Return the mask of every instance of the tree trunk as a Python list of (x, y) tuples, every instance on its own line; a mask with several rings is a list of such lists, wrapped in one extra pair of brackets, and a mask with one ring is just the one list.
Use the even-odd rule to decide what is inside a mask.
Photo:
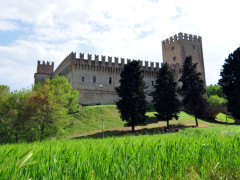
[(18, 133), (16, 133), (15, 136), (16, 143), (18, 143)]
[(167, 129), (169, 129), (169, 120), (167, 120)]
[(44, 125), (42, 125), (41, 128), (40, 141), (44, 140), (43, 139), (44, 131)]
[(198, 121), (196, 116), (195, 115), (196, 126), (198, 126)]
[(135, 132), (134, 125), (132, 125), (132, 132)]

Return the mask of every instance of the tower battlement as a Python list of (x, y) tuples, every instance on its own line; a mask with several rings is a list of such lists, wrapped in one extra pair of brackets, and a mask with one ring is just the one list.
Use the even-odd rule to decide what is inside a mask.
[(198, 64), (197, 67), (197, 71), (201, 73), (202, 80), (203, 79), (206, 83), (205, 79), (205, 75), (204, 64), (202, 48), (202, 40), (201, 36), (194, 35), (185, 33), (184, 34), (180, 32), (180, 33), (174, 35), (167, 39), (162, 41), (163, 62), (171, 65), (178, 64), (181, 66), (183, 65), (186, 57), (191, 56), (192, 58), (192, 62)]
[(37, 70), (37, 74), (53, 74), (54, 68), (54, 62), (51, 62), (51, 65), (50, 62), (51, 61), (42, 61), (38, 60)]
[(51, 62), (51, 63), (48, 61), (42, 61), (38, 60), (37, 67), (37, 71), (34, 76), (34, 80), (35, 84), (39, 82), (44, 82), (46, 78), (52, 78), (54, 70), (54, 62)]
[(162, 41), (162, 45), (165, 46), (170, 45), (168, 44), (172, 44), (178, 41), (182, 41), (197, 42), (201, 42), (202, 40), (201, 36), (194, 35), (185, 33), (184, 34), (181, 32), (177, 34), (174, 34), (176, 35), (170, 37), (165, 40)]

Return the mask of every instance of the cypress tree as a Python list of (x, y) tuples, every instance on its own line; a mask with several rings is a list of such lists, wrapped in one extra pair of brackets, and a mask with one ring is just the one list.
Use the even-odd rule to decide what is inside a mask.
[(172, 71), (171, 72), (167, 63), (161, 67), (157, 75), (157, 78), (155, 86), (154, 85), (155, 90), (152, 94), (153, 98), (154, 107), (157, 113), (157, 114), (154, 115), (156, 116), (158, 120), (162, 120), (167, 121), (167, 129), (169, 129), (169, 119), (170, 121), (173, 117), (177, 119), (178, 119), (178, 115), (180, 107), (180, 102), (177, 97), (177, 84), (174, 80), (174, 77)]
[(127, 121), (132, 128), (132, 133), (136, 130), (133, 128), (137, 125), (146, 121), (146, 115), (145, 117), (146, 109), (146, 97), (144, 91), (145, 87), (145, 83), (143, 79), (143, 72), (140, 65), (138, 61), (131, 61), (131, 62), (125, 65), (123, 70), (120, 75), (120, 86), (116, 88), (116, 92), (117, 92), (119, 97), (119, 101), (116, 104), (119, 111), (122, 119), (123, 121)]
[(196, 71), (197, 63), (193, 64), (192, 61), (192, 57), (190, 56), (186, 58), (183, 67), (183, 73), (180, 79), (179, 78), (179, 82), (183, 83), (179, 90), (179, 92), (183, 97), (182, 103), (185, 109), (185, 110), (189, 111), (194, 114), (196, 123), (196, 127), (198, 124), (197, 118), (203, 116), (205, 112), (206, 106), (206, 100), (203, 96), (207, 93), (204, 86), (204, 82), (201, 77), (201, 73)]

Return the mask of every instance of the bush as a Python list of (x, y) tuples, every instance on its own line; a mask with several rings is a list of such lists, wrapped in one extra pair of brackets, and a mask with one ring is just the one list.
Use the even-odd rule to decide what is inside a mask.
[(208, 99), (210, 105), (225, 105), (227, 102), (228, 101), (224, 98), (220, 97), (216, 95), (211, 95)]
[(206, 87), (208, 97), (213, 96), (211, 95), (216, 95), (221, 98), (224, 98), (224, 95), (222, 91), (222, 87), (218, 85), (211, 85)]

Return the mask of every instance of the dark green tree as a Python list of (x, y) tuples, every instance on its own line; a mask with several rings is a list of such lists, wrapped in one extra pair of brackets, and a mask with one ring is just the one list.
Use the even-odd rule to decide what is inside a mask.
[(177, 84), (174, 80), (173, 72), (169, 70), (169, 68), (168, 64), (163, 64), (163, 65), (160, 69), (157, 75), (157, 78), (155, 86), (154, 85), (155, 90), (152, 94), (153, 98), (154, 107), (157, 113), (157, 114), (154, 115), (156, 116), (158, 120), (162, 120), (167, 121), (167, 129), (169, 129), (169, 119), (170, 121), (173, 117), (177, 119), (178, 119), (178, 115), (180, 107), (180, 102), (177, 97)]
[(179, 92), (183, 97), (182, 103), (185, 109), (186, 110), (191, 112), (195, 116), (196, 126), (198, 126), (198, 123), (197, 118), (198, 118), (204, 115), (206, 109), (206, 105), (207, 103), (205, 98), (204, 97), (206, 93), (205, 87), (204, 86), (204, 82), (201, 77), (201, 73), (196, 71), (197, 63), (193, 64), (192, 61), (192, 57), (190, 56), (186, 58), (183, 67), (183, 73), (180, 79), (179, 80), (182, 84), (180, 88), (179, 87)]
[(144, 123), (146, 119), (145, 112), (146, 114), (146, 97), (144, 91), (145, 87), (145, 83), (143, 79), (143, 71), (142, 71), (138, 61), (131, 61), (131, 62), (124, 66), (124, 68), (120, 75), (121, 78), (119, 82), (120, 82), (120, 86), (116, 88), (116, 90), (120, 99), (119, 100), (116, 104), (119, 111), (122, 119), (123, 121), (127, 121), (132, 128), (132, 132), (135, 132), (134, 127), (140, 123)]
[(238, 119), (240, 119), (240, 110), (239, 112), (240, 106), (240, 47), (239, 46), (233, 53), (229, 54), (228, 58), (226, 59), (220, 74), (221, 78), (218, 83), (222, 88), (223, 92), (226, 97), (228, 101), (227, 105), (228, 107), (228, 111), (232, 113), (232, 115)]

